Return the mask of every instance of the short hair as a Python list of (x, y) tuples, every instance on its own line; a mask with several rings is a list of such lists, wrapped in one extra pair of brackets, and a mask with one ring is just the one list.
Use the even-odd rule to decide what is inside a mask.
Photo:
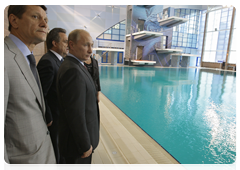
[(48, 50), (52, 48), (53, 46), (52, 41), (54, 41), (59, 42), (60, 40), (59, 32), (60, 33), (65, 33), (66, 35), (66, 30), (62, 28), (53, 28), (48, 34), (46, 40), (47, 48)]
[(69, 33), (68, 39), (68, 43), (70, 41), (74, 41), (72, 42), (77, 43), (77, 41), (81, 38), (81, 34), (84, 33), (91, 35), (85, 30), (81, 29), (76, 29), (72, 31)]
[[(10, 5), (8, 9), (8, 19), (10, 15), (10, 14), (14, 14), (16, 16), (20, 19), (21, 19), (24, 12), (26, 12), (27, 6), (29, 5)], [(47, 7), (44, 5), (36, 5), (39, 6), (45, 11), (47, 11)], [(12, 27), (10, 23), (9, 21), (9, 23), (8, 30), (11, 31), (11, 27)]]

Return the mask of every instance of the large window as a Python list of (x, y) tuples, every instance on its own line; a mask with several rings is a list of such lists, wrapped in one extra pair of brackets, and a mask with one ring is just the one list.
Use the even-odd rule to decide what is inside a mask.
[(126, 20), (122, 21), (116, 24), (98, 36), (96, 39), (101, 40), (106, 40), (119, 41), (124, 42), (125, 38), (125, 21)]
[(197, 54), (198, 41), (198, 37), (200, 18), (200, 10), (190, 9), (175, 9), (175, 16), (188, 19), (188, 22), (181, 24), (175, 27), (173, 27), (172, 48), (175, 48), (182, 49), (184, 54), (185, 53)]
[(236, 24), (237, 26), (236, 22), (237, 18), (236, 19), (237, 14), (236, 16), (236, 9), (235, 11), (235, 17), (232, 29), (232, 32), (231, 41), (229, 55), (228, 59), (228, 63), (235, 64), (236, 64), (236, 59), (237, 61), (236, 55), (236, 51), (237, 47), (236, 42), (237, 38), (236, 31)]
[(225, 8), (213, 11), (210, 11), (208, 15), (206, 32), (205, 37), (205, 44), (204, 48), (203, 59), (202, 61), (207, 62), (222, 62), (226, 59), (228, 43), (230, 30), (231, 24), (233, 7), (230, 8)]
[[(200, 56), (201, 56), (202, 50), (203, 41), (204, 33), (205, 24), (206, 12), (208, 10), (204, 10), (199, 13), (201, 13), (200, 18), (199, 30), (198, 41), (198, 53), (196, 53)], [(200, 66), (200, 63), (197, 65)]]

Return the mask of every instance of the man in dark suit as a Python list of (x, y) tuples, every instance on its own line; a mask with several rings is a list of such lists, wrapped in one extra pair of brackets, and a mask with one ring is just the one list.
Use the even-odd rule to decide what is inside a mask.
[(46, 42), (48, 51), (45, 55), (43, 55), (38, 64), (37, 67), (39, 74), (43, 91), (46, 107), (46, 117), (48, 128), (50, 132), (50, 136), (53, 144), (55, 154), (57, 163), (60, 163), (60, 158), (58, 146), (58, 131), (59, 111), (59, 107), (57, 97), (56, 83), (57, 73), (62, 61), (63, 61), (63, 57), (67, 55), (68, 51), (68, 37), (67, 37), (65, 29), (59, 28), (54, 28), (48, 33)]
[(57, 91), (60, 104), (59, 134), (59, 146), (60, 154), (64, 157), (67, 164), (90, 164), (93, 150), (97, 147), (99, 140), (99, 111), (97, 101), (97, 92), (92, 78), (88, 71), (84, 66), (83, 62), (89, 59), (91, 55), (92, 51), (93, 42), (91, 37), (89, 33), (84, 30), (78, 29), (71, 32), (68, 37), (69, 54), (66, 57), (59, 69), (57, 79)]

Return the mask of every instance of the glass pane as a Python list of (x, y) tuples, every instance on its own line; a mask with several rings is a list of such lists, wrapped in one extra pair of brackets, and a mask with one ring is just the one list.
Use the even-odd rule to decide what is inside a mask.
[(104, 39), (111, 39), (111, 34), (104, 34)]
[(174, 46), (177, 46), (177, 42), (173, 41), (175, 42), (172, 42), (173, 47)]
[(122, 23), (120, 26), (120, 29), (125, 29), (125, 24), (123, 25)]
[(119, 40), (119, 35), (112, 35), (112, 39), (115, 40)]
[(218, 37), (218, 32), (213, 32), (212, 41), (211, 46), (211, 50), (216, 50)]
[(125, 36), (120, 36), (120, 40), (123, 41), (125, 40)]
[(211, 48), (212, 34), (212, 32), (208, 33), (206, 33), (205, 41), (205, 45), (204, 49), (206, 50), (210, 50)]
[(121, 24), (125, 24), (125, 20), (121, 22)]
[(102, 34), (98, 37), (97, 38), (103, 39), (103, 34)]
[(119, 24), (117, 24), (112, 27), (112, 28), (117, 29), (119, 29)]
[(208, 62), (209, 54), (209, 52), (205, 51), (204, 50), (202, 61), (204, 62)]
[(185, 53), (190, 54), (191, 51), (190, 48), (186, 48)]
[(119, 29), (112, 29), (112, 34), (119, 34)]
[(237, 55), (236, 51), (231, 51), (230, 50), (229, 55), (228, 63), (236, 64), (237, 59)]
[(214, 51), (215, 52), (210, 52), (209, 58), (209, 62), (215, 62), (215, 58), (216, 52)]
[(178, 46), (182, 46), (182, 42), (178, 42), (177, 45)]
[(103, 33), (110, 34), (111, 34), (111, 28), (106, 31)]
[(236, 29), (233, 29), (232, 36), (231, 45), (230, 46), (230, 50), (237, 50), (237, 40), (236, 33)]
[(125, 35), (125, 30), (120, 30), (120, 34), (123, 35)]

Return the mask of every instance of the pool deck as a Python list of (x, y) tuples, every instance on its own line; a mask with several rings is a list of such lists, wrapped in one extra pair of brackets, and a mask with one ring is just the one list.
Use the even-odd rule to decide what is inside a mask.
[(99, 104), (100, 110), (100, 141), (98, 146), (93, 155), (92, 163), (95, 164), (179, 164), (179, 162), (177, 161), (156, 142), (149, 136), (138, 126), (129, 118), (104, 95), (100, 92), (100, 100)]

